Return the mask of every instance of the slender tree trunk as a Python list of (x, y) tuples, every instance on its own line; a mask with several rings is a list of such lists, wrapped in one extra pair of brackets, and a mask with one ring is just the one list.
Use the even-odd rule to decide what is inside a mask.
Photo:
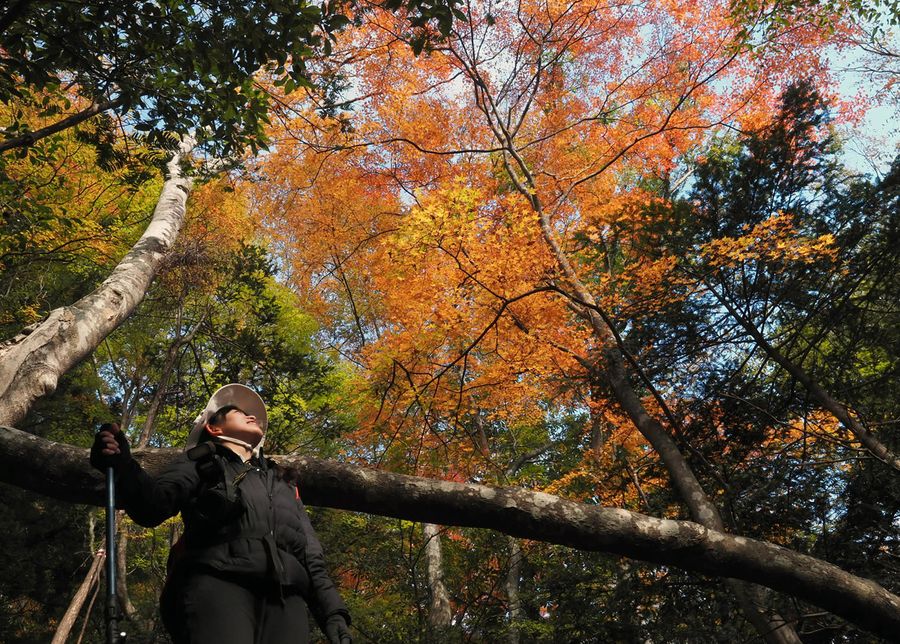
[(490, 457), (490, 447), (484, 427), (484, 420), (481, 414), (480, 410), (476, 410), (473, 423), (474, 425), (474, 429), (473, 442), (483, 457)]
[[(98, 582), (94, 584), (94, 589), (89, 602), (85, 611), (84, 617), (82, 621), (82, 625), (77, 639), (75, 644), (81, 644), (88, 625), (90, 621), (90, 616), (100, 590), (101, 586)], [(98, 578), (100, 573), (98, 571)]]
[(432, 634), (436, 636), (436, 642), (441, 640), (440, 634), (446, 631), (451, 626), (451, 609), (449, 597), (443, 579), (443, 571), (442, 550), (439, 527), (431, 523), (423, 523), (423, 530), (425, 545), (425, 557), (427, 577), (431, 600), (428, 621)]
[(139, 437), (135, 444), (135, 448), (142, 448), (147, 446), (155, 428), (156, 419), (168, 390), (168, 384), (177, 356), (178, 350), (181, 345), (180, 340), (176, 340), (169, 348), (160, 378), (155, 391), (148, 408), (146, 418)]
[[(604, 371), (606, 381), (619, 405), (660, 456), (676, 489), (688, 508), (693, 519), (702, 525), (721, 532), (725, 527), (717, 508), (709, 499), (677, 445), (659, 421), (648, 413), (629, 380), (622, 351), (618, 345), (618, 339), (606, 317), (602, 315), (595, 299), (579, 276), (557, 239), (548, 214), (543, 208), (538, 193), (528, 188), (534, 186), (528, 167), (512, 147), (512, 141), (499, 139), (508, 146), (507, 152), (516, 162), (526, 181), (526, 187), (507, 163), (507, 172), (521, 193), (529, 200), (536, 214), (544, 240), (555, 259), (577, 302), (603, 348), (598, 364)], [(728, 581), (729, 585), (735, 593), (742, 611), (768, 644), (800, 644), (801, 640), (791, 625), (775, 613), (769, 615), (759, 601), (761, 594), (754, 589), (745, 588), (742, 583)], [(595, 367), (590, 364), (589, 374)]]
[(605, 444), (607, 436), (607, 424), (604, 416), (600, 409), (602, 398), (600, 390), (599, 376), (596, 372), (596, 370), (592, 370), (589, 377), (589, 392), (590, 404), (589, 408), (590, 428), (590, 440), (591, 450), (595, 458), (599, 459), (602, 454), (602, 450)]
[(95, 528), (96, 524), (96, 520), (95, 513), (92, 511), (88, 513), (88, 529), (89, 547), (89, 551), (93, 552), (97, 551), (96, 545)]
[(14, 425), (25, 416), (36, 399), (55, 390), (59, 377), (94, 350), (98, 344), (133, 312), (143, 298), (165, 255), (171, 249), (184, 221), (186, 202), (192, 183), (189, 178), (182, 177), (179, 165), (181, 155), (189, 151), (189, 145), (183, 145), (181, 153), (175, 155), (169, 164), (169, 175), (151, 220), (144, 234), (103, 283), (97, 289), (74, 304), (51, 311), (45, 320), (29, 327), (0, 347), (0, 424)]
[[(628, 380), (623, 359), (610, 330), (604, 325), (606, 332), (604, 355), (607, 377), (618, 403), (641, 433), (651, 444), (660, 456), (676, 488), (694, 520), (703, 525), (719, 532), (725, 532), (726, 528), (717, 508), (706, 494), (680, 450), (659, 421), (648, 413)], [(744, 614), (765, 640), (771, 644), (800, 644), (801, 640), (792, 625), (774, 611), (768, 612), (764, 600), (764, 593), (740, 581), (728, 579), (727, 583), (734, 593)], [(601, 320), (594, 320), (592, 324), (601, 325)]]
[(96, 552), (89, 569), (85, 577), (72, 599), (52, 639), (52, 644), (62, 644), (66, 642), (92, 586), (98, 582), (100, 572), (102, 572), (105, 559), (105, 552), (101, 549)]
[(170, 525), (169, 540), (169, 544), (170, 548), (176, 545), (182, 534), (182, 523), (172, 522)]
[(122, 431), (127, 433), (131, 427), (131, 423), (136, 411), (137, 405), (141, 397), (141, 392), (143, 385), (142, 377), (134, 373), (122, 391), (122, 401), (120, 421), (120, 427)]
[[(522, 552), (518, 539), (512, 536), (507, 535), (507, 543), (509, 554), (509, 561), (504, 585), (507, 597), (509, 618), (508, 622), (507, 639), (510, 644), (519, 644), (520, 637), (521, 604), (519, 596), (521, 573)], [(511, 464), (505, 473), (507, 481), (511, 479), (522, 465), (529, 460), (529, 454), (525, 454)], [(595, 410), (591, 408), (591, 416), (593, 420)], [(592, 419), (592, 429), (594, 424)]]
[(127, 549), (129, 538), (128, 530), (124, 522), (124, 511), (118, 511), (116, 520), (118, 529), (116, 572), (116, 592), (123, 612), (128, 619), (133, 619), (137, 611), (130, 599), (127, 582)]
[(507, 634), (507, 640), (509, 644), (520, 644), (520, 633), (519, 622), (521, 618), (521, 605), (519, 597), (519, 588), (521, 573), (522, 554), (518, 539), (507, 535), (507, 541), (509, 552), (509, 563), (505, 583), (505, 588), (507, 596), (509, 616), (509, 624)]

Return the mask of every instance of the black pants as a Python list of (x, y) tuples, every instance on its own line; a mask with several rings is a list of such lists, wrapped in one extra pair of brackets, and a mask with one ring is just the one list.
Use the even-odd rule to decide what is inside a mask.
[(306, 603), (298, 592), (286, 589), (281, 594), (277, 587), (269, 583), (221, 577), (204, 573), (195, 573), (186, 576), (179, 588), (172, 589), (173, 619), (167, 621), (175, 644), (307, 644), (309, 640), (309, 627)]

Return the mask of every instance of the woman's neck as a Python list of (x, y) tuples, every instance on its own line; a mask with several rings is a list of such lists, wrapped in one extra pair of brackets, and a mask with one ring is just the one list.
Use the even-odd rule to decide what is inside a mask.
[(242, 441), (238, 442), (238, 441), (225, 436), (219, 436), (217, 441), (219, 444), (233, 452), (240, 457), (243, 462), (247, 462), (253, 456), (252, 448)]

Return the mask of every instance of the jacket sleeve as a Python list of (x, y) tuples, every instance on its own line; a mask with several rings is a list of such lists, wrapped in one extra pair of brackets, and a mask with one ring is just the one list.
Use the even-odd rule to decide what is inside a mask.
[(125, 509), (128, 515), (138, 524), (147, 527), (153, 527), (178, 513), (186, 501), (199, 485), (199, 477), (194, 463), (181, 454), (161, 475), (155, 478), (144, 471), (136, 461), (132, 460), (116, 472), (117, 505)]
[(298, 497), (297, 501), (300, 520), (306, 539), (306, 547), (300, 562), (306, 567), (310, 581), (310, 588), (309, 607), (321, 629), (325, 633), (325, 623), (330, 615), (341, 614), (349, 626), (351, 622), (349, 611), (337, 590), (327, 570), (322, 545), (318, 539), (302, 501)]

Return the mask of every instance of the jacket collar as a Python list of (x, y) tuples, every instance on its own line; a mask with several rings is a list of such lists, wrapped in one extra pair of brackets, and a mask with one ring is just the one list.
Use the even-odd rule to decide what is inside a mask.
[[(239, 464), (244, 463), (240, 456), (223, 444), (218, 442), (213, 441), (216, 454), (229, 461)], [(253, 465), (262, 469), (268, 469), (267, 460), (264, 456), (261, 449), (258, 454), (254, 453), (246, 463)]]

